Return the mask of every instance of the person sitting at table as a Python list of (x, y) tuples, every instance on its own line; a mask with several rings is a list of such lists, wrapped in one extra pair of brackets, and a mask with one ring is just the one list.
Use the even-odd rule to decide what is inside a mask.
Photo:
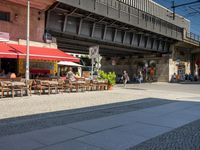
[(10, 78), (11, 74), (11, 72), (7, 72), (9, 73), (5, 76), (8, 78)]
[(6, 77), (5, 70), (1, 70), (0, 73), (0, 77)]
[(21, 73), (17, 73), (16, 77), (17, 76), (18, 77), (22, 77), (22, 74)]
[(43, 77), (49, 78), (51, 76), (47, 73), (44, 73)]
[(75, 74), (73, 72), (71, 67), (70, 67), (68, 72), (67, 73), (66, 77), (70, 80), (73, 81), (77, 80), (75, 78)]

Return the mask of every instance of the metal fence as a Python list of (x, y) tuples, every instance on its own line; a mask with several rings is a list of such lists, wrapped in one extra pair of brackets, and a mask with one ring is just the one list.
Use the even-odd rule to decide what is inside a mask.
[[(121, 12), (127, 13), (127, 15), (132, 16), (134, 16), (139, 21), (143, 20), (146, 25), (146, 27), (153, 26), (154, 28), (157, 24), (157, 28), (163, 28), (167, 30), (165, 31), (169, 30), (173, 32), (182, 34), (183, 32), (183, 28), (176, 25), (168, 21), (169, 20), (162, 19), (159, 17), (150, 13), (144, 9), (144, 10), (138, 8), (133, 5), (134, 6), (127, 4), (129, 3), (125, 3), (121, 0), (96, 0), (96, 3), (99, 3), (104, 5), (108, 7), (106, 8), (109, 9), (109, 7), (118, 11)], [(107, 11), (108, 13), (108, 10)]]
[[(140, 10), (146, 13), (150, 14), (168, 22), (181, 27), (184, 28), (189, 29), (189, 24), (190, 24), (188, 20), (187, 20), (183, 17), (176, 14), (176, 19), (173, 19), (173, 12), (166, 8), (160, 5), (153, 1), (145, 0), (96, 0), (102, 3), (107, 4), (112, 7), (116, 8), (121, 7), (120, 9), (123, 10), (127, 10), (128, 12), (128, 7), (126, 6), (130, 6)], [(119, 6), (119, 2), (121, 5), (121, 6)], [(127, 4), (126, 5), (122, 5), (123, 4)]]
[(200, 36), (191, 32), (190, 32), (186, 34), (187, 38), (192, 39), (192, 40), (200, 42)]

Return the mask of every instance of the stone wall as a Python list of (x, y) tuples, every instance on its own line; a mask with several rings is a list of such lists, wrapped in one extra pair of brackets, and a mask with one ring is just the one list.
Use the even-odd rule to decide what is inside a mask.
[(168, 82), (169, 80), (169, 58), (167, 57), (164, 58), (159, 60), (158, 64), (156, 65), (157, 71), (157, 81), (162, 82)]
[[(101, 69), (107, 72), (111, 71), (115, 71), (117, 75), (122, 75), (124, 69), (125, 70), (128, 72), (128, 73), (131, 79), (136, 75), (138, 74), (138, 71), (142, 70), (142, 66), (143, 64), (143, 67), (146, 62), (148, 65), (152, 62), (155, 62), (156, 65), (155, 68), (156, 71), (155, 78), (157, 81), (161, 81), (168, 82), (169, 74), (169, 57), (167, 56), (160, 57), (152, 56), (147, 56), (143, 58), (139, 58), (136, 56), (134, 57), (117, 57), (108, 59), (104, 58), (102, 60), (102, 67)], [(114, 65), (112, 65), (113, 60), (115, 61)]]
[[(30, 46), (40, 47), (51, 48), (56, 48), (57, 50), (57, 44), (55, 43), (46, 43), (33, 41), (29, 41), (30, 43), (29, 42)], [(20, 39), (18, 41), (14, 41), (10, 40), (9, 42), (6, 43), (15, 44), (22, 45), (26, 45), (26, 40)]]
[[(10, 21), (4, 21), (0, 20), (0, 32), (8, 32), (10, 35), (10, 39), (16, 41), (18, 41), (18, 39), (26, 39), (26, 34), (27, 10), (26, 6), (20, 5), (14, 3), (1, 0), (0, 7), (0, 11), (10, 13)], [(31, 8), (30, 11), (30, 35), (30, 40), (33, 41), (37, 41), (41, 42), (43, 41), (43, 37), (45, 25), (45, 13), (39, 10)]]
[[(174, 47), (173, 46), (172, 53), (172, 54), (169, 60), (169, 81), (170, 81), (172, 76), (174, 73), (182, 75), (180, 74), (180, 70), (183, 70), (183, 73), (181, 78), (183, 79), (184, 78), (184, 74), (188, 74), (191, 73), (191, 55), (189, 50), (181, 50), (180, 48)], [(184, 69), (181, 69), (182, 68)]]

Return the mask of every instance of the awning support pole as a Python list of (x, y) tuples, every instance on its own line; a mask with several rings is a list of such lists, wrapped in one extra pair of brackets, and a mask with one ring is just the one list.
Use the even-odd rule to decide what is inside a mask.
[(26, 82), (27, 81), (30, 79), (29, 74), (30, 76), (29, 67), (29, 53), (30, 49), (29, 44), (30, 28), (30, 0), (27, 0), (27, 36), (26, 47), (27, 45), (26, 50), (26, 76), (25, 74), (26, 78)]
[(91, 75), (91, 79), (93, 79), (94, 69), (94, 58), (92, 58), (92, 62)]

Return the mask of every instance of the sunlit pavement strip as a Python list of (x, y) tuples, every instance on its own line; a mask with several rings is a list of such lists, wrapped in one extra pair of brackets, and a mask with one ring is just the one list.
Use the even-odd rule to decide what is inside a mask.
[[(182, 91), (176, 92), (176, 89), (171, 91), (163, 90), (158, 86), (159, 90), (155, 89), (152, 89), (150, 84), (145, 84), (143, 85), (127, 85), (127, 88), (117, 87), (112, 91), (100, 91), (72, 93), (68, 93), (53, 95), (47, 96), (49, 95), (41, 95), (43, 96), (34, 95), (30, 97), (22, 97), (24, 98), (18, 97), (13, 99), (11, 98), (4, 98), (0, 100), (0, 119), (20, 116), (24, 116), (28, 115), (44, 113), (49, 112), (67, 110), (80, 108), (93, 106), (102, 105), (113, 103), (124, 102), (132, 100), (137, 100), (147, 98), (158, 98), (172, 100), (179, 100), (181, 101), (186, 100), (190, 100), (190, 97), (200, 97), (200, 95), (197, 90), (198, 94), (194, 93), (190, 93), (186, 91)], [(200, 88), (200, 84), (196, 89)], [(169, 85), (169, 89), (172, 87)], [(194, 101), (195, 99), (191, 100)], [(187, 88), (190, 89), (190, 87)]]
[(162, 134), (170, 131), (176, 128), (184, 125), (195, 120), (200, 119), (200, 104), (196, 102), (176, 102), (172, 103), (159, 106), (131, 112), (124, 113), (112, 116), (69, 124), (67, 125), (54, 127), (25, 133), (16, 135), (7, 136), (0, 138), (0, 144), (2, 150), (31, 150), (35, 149), (48, 150), (103, 150), (122, 150), (127, 149), (152, 138)]

